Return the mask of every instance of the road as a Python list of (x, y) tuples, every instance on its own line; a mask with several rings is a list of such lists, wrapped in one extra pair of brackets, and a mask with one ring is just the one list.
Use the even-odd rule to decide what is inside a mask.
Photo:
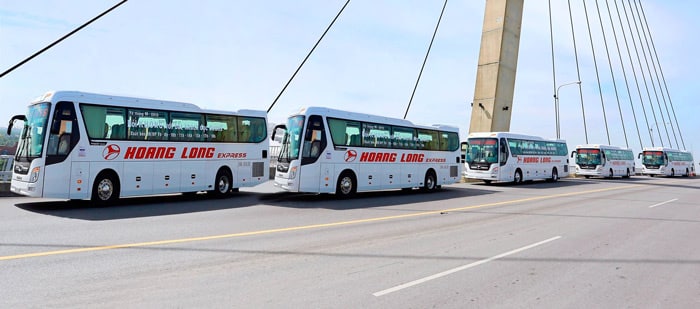
[(242, 191), (229, 199), (212, 199), (203, 194), (192, 197), (168, 196), (127, 199), (117, 206), (98, 208), (82, 203), (10, 197), (0, 199), (0, 307), (109, 308), (121, 307), (290, 308), (451, 308), (484, 307), (493, 308), (566, 308), (700, 308), (700, 178), (650, 178), (641, 176), (630, 179), (565, 179), (556, 183), (538, 182), (514, 185), (467, 183), (447, 186), (437, 193), (370, 192), (349, 200), (337, 200), (328, 195), (301, 195), (278, 192), (269, 183)]

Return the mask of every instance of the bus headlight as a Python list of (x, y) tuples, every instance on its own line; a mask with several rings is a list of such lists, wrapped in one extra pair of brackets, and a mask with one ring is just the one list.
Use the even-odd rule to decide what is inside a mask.
[(40, 167), (37, 167), (33, 168), (30, 174), (30, 177), (29, 182), (33, 183), (38, 181), (39, 177), (40, 169)]
[(295, 166), (296, 167), (292, 167), (289, 172), (289, 179), (294, 179), (296, 177), (297, 171), (297, 167)]

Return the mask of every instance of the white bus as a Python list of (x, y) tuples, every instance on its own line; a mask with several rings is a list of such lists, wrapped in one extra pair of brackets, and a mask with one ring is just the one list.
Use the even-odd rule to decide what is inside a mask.
[(687, 177), (695, 173), (694, 161), (691, 152), (661, 147), (652, 147), (654, 148), (645, 147), (638, 157), (642, 159), (642, 174), (653, 177), (657, 175), (672, 176), (682, 175)]
[(89, 199), (106, 204), (123, 197), (168, 193), (208, 191), (220, 196), (224, 196), (240, 187), (252, 186), (268, 180), (268, 144), (265, 112), (245, 110), (234, 112), (204, 110), (192, 104), (68, 91), (47, 92), (30, 104), (26, 115), (17, 115), (11, 119), (8, 134), (15, 120), (24, 120), (24, 125), (16, 152), (10, 191), (27, 196), (68, 199)]
[(578, 145), (575, 150), (571, 154), (572, 159), (575, 155), (575, 172), (577, 176), (584, 176), (586, 179), (592, 176), (597, 177), (604, 177), (611, 178), (615, 176), (620, 176), (624, 178), (628, 178), (635, 173), (635, 160), (633, 151), (630, 149), (607, 145), (599, 145), (589, 144), (587, 145)]
[(488, 184), (492, 182), (510, 182), (519, 183), (523, 181), (539, 179), (548, 179), (554, 181), (569, 175), (568, 154), (566, 142), (562, 140), (550, 140), (539, 137), (505, 132), (482, 132), (468, 134), (467, 147), (465, 156), (466, 178), (481, 180)]
[(275, 127), (275, 131), (284, 128), (281, 151), (276, 170), (274, 185), (291, 192), (334, 193), (341, 197), (349, 197), (357, 192), (400, 188), (405, 190), (420, 187), (427, 191), (433, 191), (446, 184), (460, 182), (460, 161), (458, 128), (440, 125), (430, 126), (419, 126), (405, 120), (337, 110), (319, 107), (310, 107), (302, 109), (288, 118), (287, 124)]

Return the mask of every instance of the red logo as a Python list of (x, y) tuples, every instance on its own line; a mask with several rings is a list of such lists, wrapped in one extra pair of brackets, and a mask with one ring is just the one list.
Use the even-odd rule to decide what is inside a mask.
[(345, 162), (352, 162), (357, 158), (357, 154), (355, 150), (349, 150), (345, 153), (344, 158)]
[(114, 144), (110, 144), (105, 147), (103, 151), (103, 155), (104, 159), (109, 160), (113, 160), (117, 158), (119, 156), (120, 152), (120, 148), (118, 145)]

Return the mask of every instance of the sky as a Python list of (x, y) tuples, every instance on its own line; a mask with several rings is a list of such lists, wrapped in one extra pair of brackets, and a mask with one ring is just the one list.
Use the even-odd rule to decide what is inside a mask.
[[(251, 1), (132, 0), (0, 79), (0, 121), (25, 112), (27, 103), (49, 90), (73, 90), (194, 103), (205, 109), (229, 110), (248, 109), (267, 110), (346, 0)], [(662, 134), (664, 145), (692, 150), (696, 162), (700, 161), (700, 107), (695, 98), (700, 65), (697, 57), (700, 2), (688, 0), (669, 1), (655, 0), (642, 1), (672, 105), (662, 100), (661, 87), (656, 83), (658, 97), (652, 90), (652, 80), (647, 77), (649, 94), (644, 87), (639, 64), (634, 58), (641, 91), (637, 91), (619, 27), (617, 31), (632, 97), (631, 103), (609, 23), (604, 27), (611, 58), (613, 81), (594, 1), (586, 0), (596, 56), (594, 63), (581, 0), (572, 1), (584, 109), (576, 85), (561, 86), (578, 79), (566, 0), (552, 0), (556, 84), (553, 80), (548, 8), (547, 0), (525, 1), (510, 131), (550, 138), (556, 137), (554, 90), (559, 89), (561, 136), (572, 150), (577, 144), (613, 144), (641, 151), (641, 146), (651, 146), (650, 128), (659, 147), (658, 129), (669, 129)], [(353, 0), (348, 6), (268, 114), (269, 122), (282, 123), (288, 115), (305, 106), (319, 106), (403, 118), (443, 4), (440, 0)], [(451, 0), (448, 4), (406, 119), (418, 125), (447, 124), (459, 127), (463, 139), (467, 139), (485, 8), (485, 0)], [(26, 1), (0, 0), (0, 73), (8, 69), (114, 5), (118, 0), (46, 0)], [(604, 0), (598, 0), (604, 21), (608, 19)]]

